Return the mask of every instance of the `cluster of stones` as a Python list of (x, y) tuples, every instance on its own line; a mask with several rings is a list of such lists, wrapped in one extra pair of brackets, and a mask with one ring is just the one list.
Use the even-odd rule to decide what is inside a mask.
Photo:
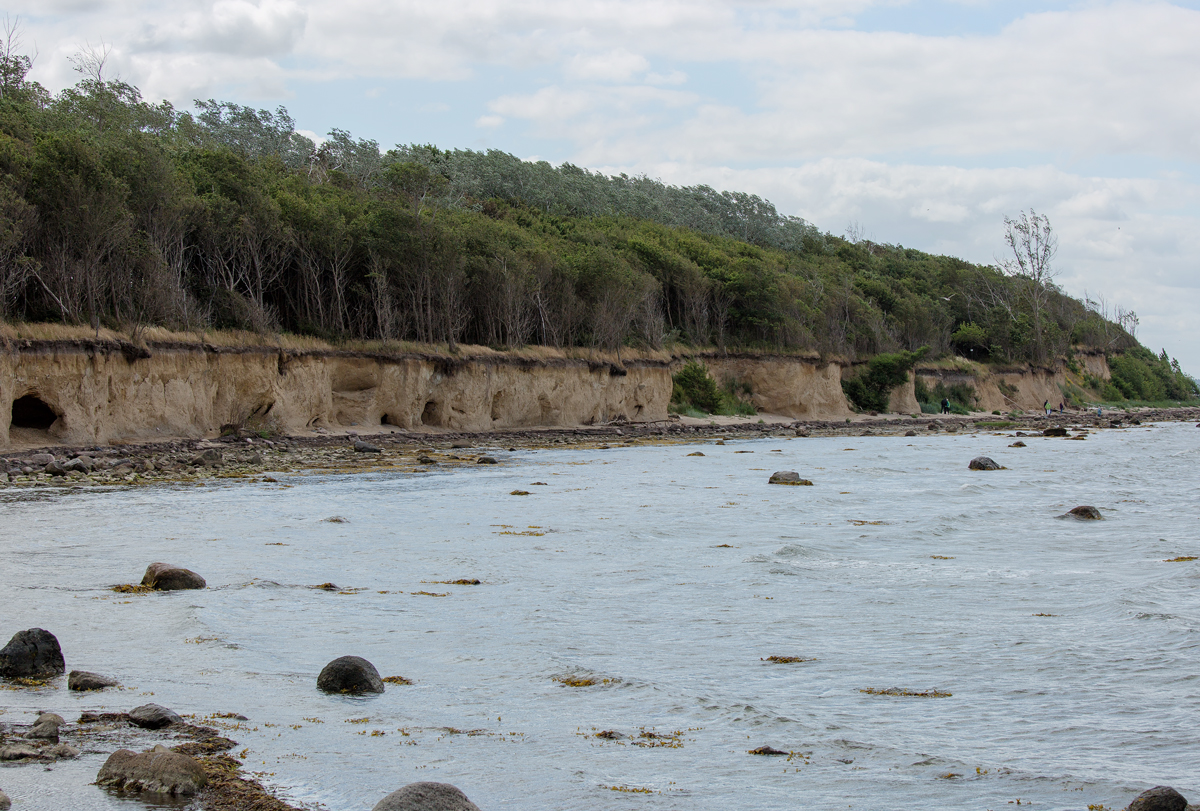
[[(181, 716), (167, 708), (151, 702), (126, 712), (99, 716), (84, 712), (80, 724), (100, 721), (127, 723), (148, 730), (178, 730), (188, 732), (197, 741), (170, 748), (160, 744), (140, 753), (124, 747), (110, 754), (97, 774), (96, 785), (123, 792), (146, 792), (177, 797), (194, 796), (211, 783), (202, 763), (187, 750), (212, 754), (234, 748), (235, 742), (217, 735), (216, 730), (186, 724)], [(0, 678), (47, 679), (63, 675), (65, 662), (57, 637), (42, 628), (19, 631), (0, 652)], [(58, 714), (43, 711), (15, 744), (0, 738), (0, 762), (45, 762), (80, 756), (80, 750), (60, 741), (60, 733), (68, 723)], [(410, 784), (384, 797), (374, 807), (374, 811), (480, 811), (460, 789), (445, 783), (421, 782)], [(358, 656), (344, 656), (330, 662), (319, 674), (317, 687), (327, 692), (350, 694), (384, 693), (384, 684), (373, 664)], [(203, 578), (185, 569), (158, 563), (149, 565), (142, 584), (161, 590), (205, 588)], [(99, 690), (118, 685), (114, 680), (86, 671), (71, 671), (68, 684), (70, 690)], [(0, 811), (11, 808), (11, 799), (0, 790)]]

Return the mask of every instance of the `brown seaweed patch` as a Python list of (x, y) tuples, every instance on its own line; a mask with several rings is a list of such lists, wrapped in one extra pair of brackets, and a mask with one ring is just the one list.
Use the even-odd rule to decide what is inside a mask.
[(936, 555), (930, 555), (930, 559), (941, 560), (951, 560), (956, 559), (952, 556)]
[(763, 661), (778, 664), (789, 664), (815, 661), (816, 659), (797, 656), (788, 656), (772, 655), (764, 659), (760, 657), (760, 661)]
[(338, 591), (340, 588), (331, 582), (326, 582), (321, 584), (310, 586), (310, 588), (328, 591)]
[(412, 685), (413, 681), (401, 676), (389, 676), (382, 679), (383, 682), (392, 684), (405, 685)]
[(1194, 561), (1200, 559), (1196, 556), (1182, 556), (1170, 559), (1166, 559), (1164, 562), (1187, 562)]
[(198, 761), (208, 778), (208, 784), (201, 794), (200, 805), (208, 811), (298, 811), (296, 808), (271, 795), (263, 785), (254, 779), (242, 776), (240, 772), (241, 762), (226, 754), (211, 756)]
[(415, 591), (410, 594), (417, 595), (436, 597), (443, 597), (450, 596), (450, 592), (442, 593), (436, 593), (425, 591)]
[(648, 788), (643, 787), (620, 785), (601, 785), (600, 787), (607, 790), (626, 793), (653, 794), (656, 792)]
[(431, 584), (464, 585), (481, 585), (481, 580), (474, 578), (461, 578), (463, 579), (451, 580), (427, 581), (421, 581), (422, 583)]
[(935, 698), (947, 697), (951, 697), (952, 693), (935, 689), (923, 691), (916, 691), (893, 687), (889, 688), (860, 688), (859, 692), (871, 695)]
[(111, 587), (110, 591), (126, 594), (144, 594), (154, 592), (153, 588), (149, 586), (130, 584), (119, 584)]
[(530, 491), (521, 490), (516, 490), (510, 491), (510, 495), (517, 496), (526, 496), (530, 495)]
[(763, 756), (785, 756), (789, 755), (789, 752), (777, 749), (768, 745), (764, 745), (748, 751), (748, 754)]

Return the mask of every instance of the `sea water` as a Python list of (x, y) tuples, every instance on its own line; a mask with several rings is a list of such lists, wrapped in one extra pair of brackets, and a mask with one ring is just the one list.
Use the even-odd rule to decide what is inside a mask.
[[(1145, 787), (1166, 783), (1200, 803), (1200, 561), (1172, 560), (1200, 554), (1200, 429), (1165, 423), (1094, 433), (1084, 441), (1031, 438), (1023, 449), (997, 434), (787, 438), (496, 453), (501, 465), (345, 475), (277, 475), (279, 482), (121, 488), (7, 490), (0, 493), (0, 636), (39, 626), (58, 636), (69, 668), (115, 676), (125, 689), (72, 695), (61, 678), (43, 689), (0, 690), (0, 724), (30, 723), (37, 712), (124, 711), (150, 700), (221, 727), (250, 771), (294, 804), (337, 811), (368, 808), (399, 786), (422, 779), (454, 783), (483, 809), (996, 809), (1028, 804), (1040, 809), (1120, 808)], [(0, 768), (0, 784), (20, 809), (135, 809), (144, 805), (90, 785), (106, 755), (101, 746), (74, 763)], [(324, 664), (347, 653), (367, 658), (385, 675), (410, 679), (370, 698), (325, 695), (314, 684)], [(110, 586), (137, 580), (153, 560), (189, 567), (208, 579), (206, 590), (129, 596)], [(1106, 520), (1086, 522), (1057, 517), (1081, 504), (1098, 506)], [(796, 470), (814, 486), (767, 485), (774, 470)], [(966, 463), (982, 453), (1008, 469), (974, 473)], [(749, 755), (764, 744), (788, 756)]]

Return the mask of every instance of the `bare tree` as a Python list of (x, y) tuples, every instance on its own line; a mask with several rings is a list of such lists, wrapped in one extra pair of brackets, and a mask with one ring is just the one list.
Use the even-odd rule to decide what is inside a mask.
[(1054, 280), (1059, 273), (1052, 263), (1058, 248), (1058, 240), (1046, 215), (1040, 215), (1031, 208), (1028, 213), (1022, 211), (1016, 219), (1005, 216), (1005, 241), (1013, 256), (999, 261), (1000, 266), (1008, 275), (1022, 279), (1021, 292), (1030, 305), (1035, 337), (1035, 350), (1039, 360), (1046, 361), (1047, 349), (1044, 338), (1045, 328), (1045, 311), (1050, 295), (1056, 289)]
[(0, 26), (0, 100), (20, 88), (34, 61), (28, 56), (18, 53), (22, 45), (20, 17), (12, 18), (6, 12), (3, 22)]

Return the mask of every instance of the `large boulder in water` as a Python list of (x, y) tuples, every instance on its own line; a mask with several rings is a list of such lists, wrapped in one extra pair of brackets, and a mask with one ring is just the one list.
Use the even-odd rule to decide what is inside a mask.
[(969, 464), (969, 469), (974, 470), (990, 471), (1003, 469), (1000, 465), (990, 458), (985, 456), (980, 456), (971, 460)]
[(9, 797), (2, 791), (0, 791), (0, 811), (8, 811), (11, 807), (11, 801)]
[(1042, 435), (1048, 437), (1066, 437), (1068, 434), (1066, 427), (1054, 426), (1056, 427), (1049, 427), (1043, 430)]
[(366, 659), (356, 656), (343, 656), (330, 662), (322, 669), (317, 681), (317, 689), (333, 693), (383, 693), (385, 688), (377, 669)]
[(796, 471), (777, 471), (770, 476), (768, 484), (794, 485), (801, 486), (812, 486), (813, 484), (810, 480), (802, 479)]
[(35, 678), (61, 675), (65, 669), (65, 663), (58, 641), (53, 634), (43, 629), (35, 628), (16, 633), (4, 648), (0, 650), (0, 677), (9, 678)]
[(154, 703), (150, 703), (138, 707), (130, 711), (129, 716), (130, 722), (140, 727), (148, 729), (160, 729), (183, 720), (178, 714), (169, 709)]
[(383, 798), (373, 807), (372, 811), (481, 811), (459, 788), (449, 784), (434, 782), (418, 782), (407, 785)]
[(170, 750), (160, 744), (151, 750), (139, 754), (127, 749), (119, 749), (109, 757), (98, 774), (96, 784), (133, 792), (152, 792), (178, 796), (195, 794), (208, 783), (208, 778), (200, 764), (193, 758)]
[(173, 590), (202, 589), (206, 588), (206, 580), (198, 574), (187, 569), (156, 561), (148, 566), (141, 582), (141, 586), (146, 586), (156, 590)]
[(1134, 799), (1125, 811), (1184, 811), (1188, 806), (1187, 800), (1174, 789), (1167, 786), (1157, 786), (1144, 792)]
[(1103, 520), (1103, 515), (1096, 507), (1084, 505), (1075, 507), (1063, 515), (1064, 518), (1073, 518), (1077, 520)]

